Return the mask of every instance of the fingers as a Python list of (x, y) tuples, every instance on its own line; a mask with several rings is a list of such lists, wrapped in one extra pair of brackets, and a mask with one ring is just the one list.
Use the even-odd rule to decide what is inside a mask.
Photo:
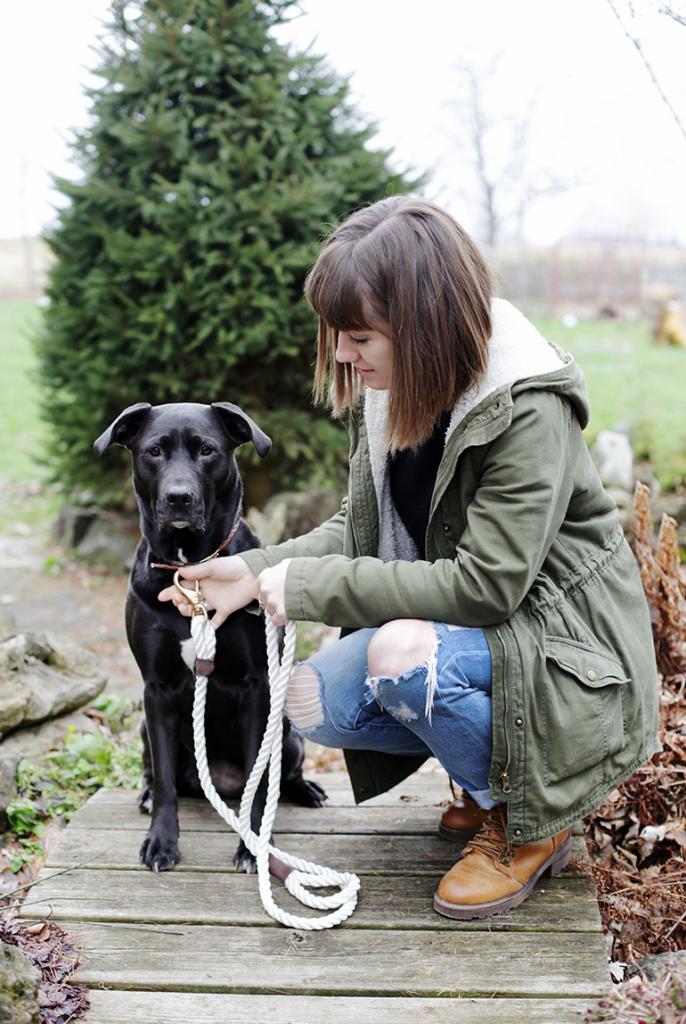
[(230, 612), (222, 610), (216, 610), (213, 615), (210, 621), (216, 632), (229, 616)]
[(200, 563), (196, 565), (185, 565), (181, 568), (180, 572), (182, 580), (194, 581), (199, 580), (213, 576), (216, 565), (219, 560), (217, 557), (206, 562)]
[(167, 602), (171, 601), (182, 615), (189, 617), (192, 615), (193, 609), (192, 605), (186, 601), (174, 586), (165, 589), (158, 594), (158, 600), (162, 602)]

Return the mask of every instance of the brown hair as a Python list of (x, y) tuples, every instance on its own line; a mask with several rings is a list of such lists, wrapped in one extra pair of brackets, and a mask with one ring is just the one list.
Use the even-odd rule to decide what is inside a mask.
[(390, 392), (387, 441), (390, 452), (409, 447), (413, 448), (430, 435), (437, 420), (485, 372), (491, 327), (490, 306), (493, 288), (490, 272), (474, 241), (449, 214), (429, 201), (397, 195), (356, 211), (331, 233), (305, 282), (305, 296), (319, 318), (318, 349), (314, 389), (315, 401), (330, 401), (335, 418), (353, 404), (361, 387), (350, 364), (335, 362), (337, 331), (376, 329), (390, 335), (395, 345)]

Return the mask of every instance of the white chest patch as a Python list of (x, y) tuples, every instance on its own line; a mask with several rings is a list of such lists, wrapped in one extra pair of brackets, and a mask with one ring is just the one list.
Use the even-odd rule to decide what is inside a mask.
[(189, 669), (193, 671), (195, 667), (196, 655), (197, 654), (193, 638), (189, 636), (189, 638), (180, 642), (181, 654), (182, 659)]

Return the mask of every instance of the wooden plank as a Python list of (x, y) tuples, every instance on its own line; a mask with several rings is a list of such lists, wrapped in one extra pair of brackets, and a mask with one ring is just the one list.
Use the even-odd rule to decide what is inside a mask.
[[(96, 871), (83, 869), (63, 874), (44, 869), (21, 910), (21, 916), (34, 918), (43, 914), (61, 922), (99, 921), (268, 926), (279, 927), (263, 910), (255, 877), (242, 874), (178, 872), (159, 875), (146, 871)], [(369, 877), (364, 879), (356, 912), (343, 927), (362, 928), (502, 930), (534, 930), (556, 932), (600, 931), (600, 920), (595, 891), (589, 879), (572, 877), (542, 880), (530, 898), (516, 910), (484, 921), (454, 922), (433, 912), (432, 898), (439, 876)], [(274, 890), (278, 906), (295, 914), (310, 914), (276, 882)]]
[(582, 1016), (591, 1000), (563, 999), (451, 999), (427, 998), (268, 996), (225, 995), (209, 993), (169, 993), (95, 990), (90, 992), (91, 1008), (86, 1017), (88, 1024), (140, 1024), (145, 1021), (161, 1024), (189, 1024), (190, 1020), (209, 1024), (300, 1024), (352, 1024), (438, 1024), (581, 1024)]
[[(278, 807), (274, 829), (275, 833), (337, 834), (342, 832), (362, 834), (402, 833), (407, 834), (435, 834), (442, 811), (440, 807), (409, 806), (405, 804), (378, 807), (358, 806), (324, 806), (320, 808), (306, 808), (284, 803)], [(150, 818), (138, 811), (134, 793), (122, 790), (101, 790), (80, 809), (72, 820), (72, 826), (81, 829), (115, 830), (147, 828)], [(179, 820), (181, 831), (208, 831), (225, 832), (229, 827), (206, 801), (185, 798), (179, 801)], [(228, 805), (237, 813), (238, 803), (234, 801)]]
[[(334, 869), (364, 874), (437, 874), (446, 872), (454, 863), (458, 847), (444, 841), (437, 836), (351, 835), (313, 835), (307, 837), (286, 833), (278, 836), (278, 848)], [(146, 830), (97, 831), (78, 829), (72, 825), (60, 835), (54, 848), (50, 850), (46, 862), (47, 867), (80, 867), (148, 870), (139, 865), (139, 850)], [(232, 832), (182, 832), (180, 838), (181, 861), (175, 871), (230, 871), (238, 837)], [(582, 837), (574, 837), (574, 853), (585, 856), (585, 844)]]
[[(435, 834), (445, 804), (437, 806), (398, 800), (393, 805), (371, 805), (367, 803), (357, 806), (330, 802), (320, 808), (305, 808), (283, 802), (277, 810), (274, 833), (335, 834), (347, 833), (366, 834)], [(81, 829), (115, 830), (148, 828), (149, 818), (138, 810), (135, 791), (118, 789), (101, 789), (81, 807), (72, 820), (72, 826)], [(229, 828), (224, 821), (204, 799), (183, 798), (179, 802), (179, 822), (182, 831), (225, 831)], [(231, 801), (228, 805), (237, 812), (238, 801)], [(326, 786), (326, 776), (322, 775), (317, 778)], [(575, 831), (580, 832), (580, 826), (576, 826)]]
[(549, 997), (593, 997), (604, 992), (608, 984), (602, 936), (587, 933), (558, 935), (534, 932), (394, 931), (370, 929), (345, 929), (317, 932), (270, 928), (221, 927), (196, 925), (136, 925), (109, 923), (84, 923), (71, 930), (84, 953), (84, 963), (75, 971), (74, 980), (91, 986), (164, 991), (345, 995)]

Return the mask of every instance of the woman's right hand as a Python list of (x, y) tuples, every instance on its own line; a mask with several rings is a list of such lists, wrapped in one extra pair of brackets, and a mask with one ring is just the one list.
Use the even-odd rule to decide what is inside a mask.
[[(209, 610), (215, 609), (211, 621), (216, 630), (233, 613), (257, 598), (259, 586), (257, 578), (244, 560), (238, 555), (223, 557), (218, 557), (203, 563), (185, 566), (180, 570), (181, 582), (193, 589), (192, 585), (197, 579), (201, 584), (202, 599)], [(161, 591), (157, 596), (160, 601), (171, 601), (183, 616), (192, 616), (193, 607), (173, 585)]]

